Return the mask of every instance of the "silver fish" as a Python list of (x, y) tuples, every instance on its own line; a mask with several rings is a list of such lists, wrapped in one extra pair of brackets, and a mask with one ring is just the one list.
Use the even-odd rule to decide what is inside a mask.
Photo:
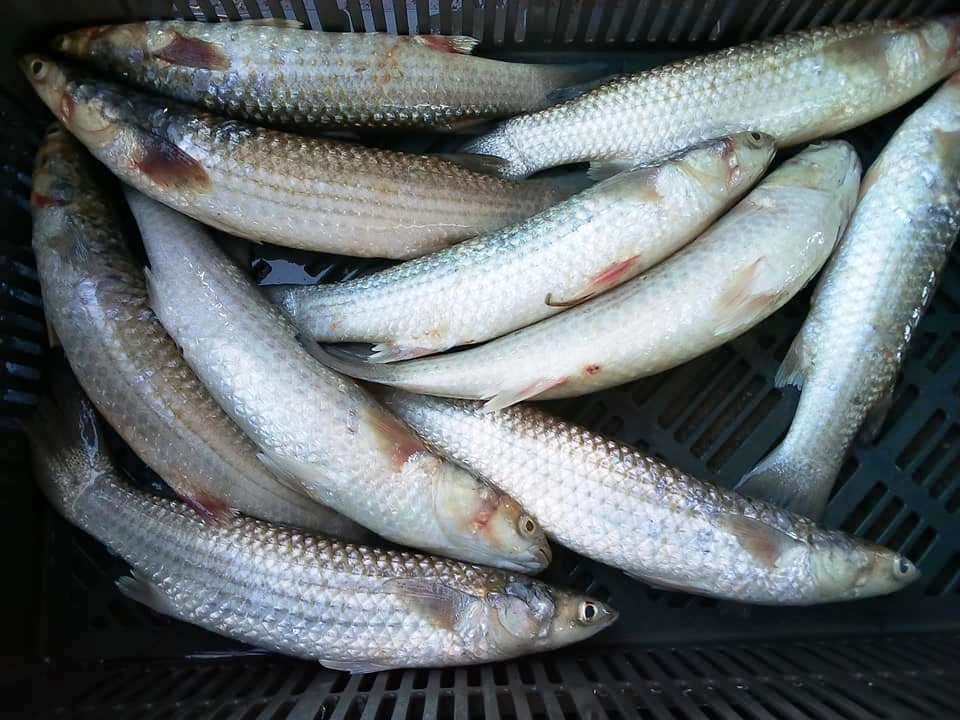
[(862, 196), (846, 233), (817, 286), (809, 315), (776, 376), (777, 386), (793, 385), (802, 390), (798, 409), (785, 440), (739, 484), (743, 492), (768, 499), (809, 517), (818, 518), (826, 507), (835, 479), (855, 436), (865, 422), (868, 437), (880, 431), (902, 360), (915, 328), (935, 290), (943, 266), (960, 228), (960, 76), (956, 75), (902, 125), (864, 178)]
[(211, 520), (223, 521), (238, 510), (257, 517), (359, 539), (369, 536), (361, 527), (280, 482), (257, 458), (257, 450), (234, 422), (226, 416), (183, 360), (177, 347), (149, 308), (143, 272), (131, 252), (122, 222), (101, 186), (96, 163), (59, 124), (47, 134), (38, 153), (32, 188), (33, 240), (46, 317), (81, 382), (99, 409), (134, 451), (182, 497)]
[(552, 180), (517, 183), (472, 170), (445, 158), (384, 150), (318, 137), (305, 137), (220, 118), (170, 100), (158, 98), (83, 74), (76, 69), (45, 56), (31, 55), (20, 60), (23, 70), (42, 100), (95, 157), (128, 184), (201, 222), (250, 240), (338, 254), (407, 259), (526, 218), (568, 195)]
[(323, 342), (358, 341), (377, 343), (371, 360), (385, 362), (410, 358), (493, 338), (550, 316), (619, 285), (667, 257), (703, 231), (758, 180), (774, 155), (773, 138), (747, 133), (701, 144), (664, 162), (623, 172), (519, 224), (351, 282), (307, 287), (285, 285), (267, 292), (308, 336)]
[(855, 599), (894, 592), (919, 576), (910, 560), (894, 552), (840, 532), (823, 530), (809, 521), (775, 507), (699, 481), (634, 450), (554, 418), (530, 406), (518, 405), (496, 413), (486, 413), (479, 402), (420, 396), (389, 388), (382, 395), (383, 402), (440, 453), (516, 497), (540, 522), (552, 539), (585, 555), (661, 587), (751, 603), (801, 605)]
[(541, 529), (512, 499), (477, 481), (466, 472), (430, 454), (414, 434), (353, 381), (323, 367), (303, 350), (289, 321), (261, 295), (252, 282), (217, 248), (203, 226), (129, 188), (126, 195), (142, 233), (151, 265), (147, 277), (153, 310), (184, 352), (184, 357), (219, 403), (262, 450), (261, 459), (278, 474), (300, 484), (308, 494), (392, 541), (446, 555), (515, 570), (539, 571), (549, 563), (550, 551)]
[(120, 480), (105, 448), (95, 414), (76, 389), (59, 397), (59, 404), (45, 402), (30, 429), (35, 476), (56, 510), (129, 563), (133, 572), (116, 583), (123, 594), (162, 613), (259, 647), (321, 662), (328, 667), (358, 673), (399, 667), (455, 665), (484, 662), (560, 647), (592, 636), (615, 621), (617, 612), (596, 600), (526, 577), (434, 557), (349, 544), (247, 518), (234, 518), (223, 526), (210, 526), (186, 505), (137, 491)]
[(508, 163), (504, 176), (518, 178), (555, 165), (584, 161), (606, 162), (651, 160), (703, 140), (748, 130), (769, 133), (782, 148), (838, 133), (878, 117), (911, 99), (960, 67), (960, 15), (950, 15), (931, 19), (883, 20), (819, 28), (757, 41), (632, 75), (618, 77), (581, 96), (535, 114), (516, 117), (466, 146), (468, 151), (501, 157)]
[(859, 185), (860, 163), (852, 147), (840, 141), (813, 146), (783, 164), (709, 230), (670, 258), (623, 285), (564, 313), (474, 348), (450, 354), (385, 365), (364, 362), (355, 356), (314, 347), (312, 351), (325, 364), (355, 377), (432, 395), (486, 400), (488, 410), (499, 409), (527, 399), (578, 396), (669, 369), (735, 338), (782, 306), (813, 277), (827, 259), (852, 212)]
[(469, 36), (399, 36), (382, 33), (306, 32), (298, 21), (264, 19), (249, 21), (209, 23), (174, 21), (154, 21), (83, 28), (54, 38), (53, 49), (97, 66), (141, 87), (205, 107), (216, 113), (264, 124), (312, 128), (382, 128), (452, 130), (466, 129), (490, 118), (500, 118), (545, 107), (555, 89), (582, 81), (593, 73), (590, 67), (500, 62), (471, 55), (478, 42)]

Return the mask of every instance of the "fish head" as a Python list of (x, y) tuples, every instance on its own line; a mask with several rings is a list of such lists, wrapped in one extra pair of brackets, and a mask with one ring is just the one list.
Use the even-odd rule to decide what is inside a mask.
[(941, 72), (948, 73), (960, 70), (960, 14), (950, 14), (914, 22), (905, 21), (910, 28), (910, 32), (898, 33), (892, 41), (901, 45), (895, 50), (898, 57), (929, 57), (938, 59), (942, 58)]
[(48, 56), (37, 54), (29, 54), (20, 59), (21, 68), (39, 96), (53, 113), (72, 134), (92, 149), (109, 145), (118, 137), (119, 128), (111, 91), (97, 89), (94, 84), (87, 81), (75, 69)]
[(908, 558), (888, 548), (840, 533), (829, 533), (827, 537), (812, 543), (811, 558), (811, 569), (822, 601), (850, 600), (887, 594), (900, 590), (920, 577), (920, 572)]
[(723, 137), (707, 140), (674, 156), (678, 161), (678, 169), (687, 176), (697, 179), (705, 188), (719, 195), (728, 195), (737, 189), (746, 190), (760, 178), (774, 157), (776, 150), (775, 141), (771, 136), (757, 132), (742, 132)]
[(55, 36), (50, 45), (55, 51), (77, 59), (91, 59), (95, 61), (129, 60), (135, 62), (143, 62), (147, 39), (146, 23), (130, 23), (132, 24), (104, 25), (83, 28)]
[(437, 484), (436, 512), (447, 542), (460, 552), (460, 557), (483, 564), (525, 573), (538, 573), (548, 565), (552, 556), (546, 537), (538, 522), (521, 508), (517, 502), (508, 496), (478, 481), (461, 469), (445, 463), (443, 467), (446, 478)]
[[(854, 147), (845, 141), (834, 140), (810, 144), (801, 152), (788, 160), (763, 183), (766, 188), (787, 187), (792, 189), (803, 188), (827, 194), (836, 204), (843, 217), (848, 219), (856, 206), (859, 194), (862, 166)], [(841, 231), (846, 226), (844, 221)]]
[(63, 208), (71, 204), (76, 198), (78, 184), (86, 178), (82, 164), (82, 151), (60, 123), (52, 123), (47, 130), (36, 155), (33, 174), (31, 196), (31, 205), (34, 211)]
[(600, 601), (569, 591), (553, 587), (532, 578), (514, 577), (504, 584), (502, 588), (487, 595), (484, 602), (488, 610), (486, 633), (488, 641), (503, 655), (517, 654), (556, 648), (586, 639), (612, 624), (618, 617), (617, 611)]

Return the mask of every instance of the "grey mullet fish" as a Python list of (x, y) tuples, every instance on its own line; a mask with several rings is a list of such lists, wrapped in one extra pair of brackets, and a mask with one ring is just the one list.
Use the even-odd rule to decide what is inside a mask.
[(565, 196), (552, 180), (517, 183), (475, 171), (443, 158), (375, 149), (330, 139), (305, 137), (220, 118), (181, 104), (87, 76), (67, 65), (40, 55), (28, 55), (20, 61), (25, 74), (48, 107), (95, 156), (124, 181), (156, 199), (208, 225), (254, 241), (347, 255), (398, 258), (412, 258), (524, 219)]
[(809, 314), (777, 374), (776, 385), (801, 387), (800, 403), (786, 438), (739, 486), (742, 492), (769, 499), (807, 516), (818, 518), (825, 508), (837, 474), (849, 448), (862, 424), (869, 438), (880, 430), (903, 357), (915, 328), (935, 290), (943, 266), (960, 228), (960, 76), (955, 76), (903, 124), (865, 176), (860, 202), (847, 230), (816, 289)]
[(665, 258), (694, 238), (753, 185), (768, 165), (775, 151), (771, 137), (748, 133), (703, 143), (661, 163), (623, 172), (537, 215), (508, 228), (351, 282), (308, 287), (292, 286), (268, 289), (268, 293), (307, 335), (320, 341), (362, 341), (375, 343), (373, 361), (400, 360), (490, 339), (550, 316), (621, 284)]
[(478, 42), (471, 37), (430, 35), (397, 36), (384, 33), (320, 32), (303, 30), (298, 21), (267, 19), (248, 21), (209, 23), (174, 21), (154, 21), (85, 28), (55, 37), (52, 48), (93, 64), (139, 86), (204, 107), (221, 114), (262, 124), (315, 128), (387, 128), (447, 130), (466, 129), (489, 118), (505, 117), (546, 107), (552, 90), (584, 80), (591, 73), (589, 67), (511, 63), (470, 56)]
[(741, 45), (633, 75), (615, 78), (576, 98), (537, 113), (514, 118), (468, 145), (468, 151), (497, 156), (507, 161), (506, 177), (520, 178), (544, 168), (575, 162), (649, 161), (705, 139), (750, 130), (769, 133), (782, 148), (841, 132), (873, 119), (897, 107), (960, 68), (960, 16), (952, 15), (929, 19), (882, 20), (813, 29)]
[(487, 400), (487, 409), (498, 409), (527, 399), (568, 397), (581, 395), (666, 370), (735, 338), (782, 306), (810, 280), (828, 258), (855, 205), (861, 168), (854, 149), (843, 141), (812, 146), (783, 164), (705, 233), (665, 261), (615, 289), (570, 310), (477, 347), (445, 355), (384, 365), (366, 362), (342, 351), (312, 347), (312, 353), (327, 365), (356, 377), (433, 395)]
[(223, 526), (208, 526), (186, 505), (140, 492), (121, 481), (106, 451), (93, 409), (76, 390), (59, 394), (58, 403), (44, 402), (30, 429), (36, 479), (54, 507), (72, 523), (95, 537), (132, 566), (132, 574), (117, 581), (122, 593), (160, 612), (231, 638), (271, 650), (318, 661), (328, 667), (353, 672), (368, 672), (396, 667), (456, 665), (491, 661), (554, 648), (588, 638), (613, 623), (618, 614), (603, 603), (526, 577), (434, 557), (349, 544), (247, 518), (235, 518)]
[(894, 552), (839, 532), (823, 530), (809, 521), (775, 507), (699, 481), (630, 448), (556, 419), (529, 406), (515, 406), (496, 413), (486, 413), (479, 402), (420, 396), (388, 388), (382, 396), (385, 403), (433, 448), (517, 498), (540, 522), (553, 539), (585, 555), (661, 587), (753, 603), (799, 605), (854, 599), (889, 593), (904, 587), (919, 575), (910, 561)]
[(256, 288), (251, 280), (216, 247), (203, 226), (131, 189), (126, 194), (144, 239), (151, 266), (147, 275), (152, 307), (206, 387), (262, 451), (261, 459), (277, 472), (302, 486), (310, 495), (392, 541), (441, 554), (514, 570), (539, 571), (547, 565), (551, 555), (541, 528), (513, 500), (430, 453), (414, 433), (350, 379), (329, 370), (311, 358), (297, 340), (295, 327)]
[(257, 458), (257, 449), (223, 412), (190, 369), (149, 307), (143, 272), (131, 252), (120, 219), (99, 184), (96, 162), (61, 127), (55, 126), (45, 137), (37, 157), (32, 193), (33, 239), (46, 317), (82, 384), (102, 413), (142, 460), (206, 518), (222, 521), (236, 510), (262, 518), (354, 538), (368, 536), (362, 528), (279, 481)]

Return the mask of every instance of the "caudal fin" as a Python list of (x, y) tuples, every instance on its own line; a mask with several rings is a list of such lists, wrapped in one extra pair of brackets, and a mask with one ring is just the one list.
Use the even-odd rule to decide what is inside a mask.
[(735, 488), (741, 494), (767, 501), (810, 519), (819, 520), (825, 510), (835, 475), (813, 467), (804, 462), (801, 455), (792, 451), (787, 443), (782, 443), (742, 478)]

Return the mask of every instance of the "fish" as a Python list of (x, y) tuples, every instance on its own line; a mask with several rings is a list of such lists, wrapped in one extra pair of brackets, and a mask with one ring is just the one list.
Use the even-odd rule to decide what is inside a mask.
[(439, 352), (455, 346), (482, 342), (549, 317), (625, 282), (665, 258), (701, 233), (760, 178), (775, 153), (772, 137), (745, 133), (702, 143), (667, 160), (622, 172), (516, 225), (352, 281), (316, 286), (272, 286), (266, 291), (306, 335), (321, 342), (374, 342), (372, 361), (391, 362)]
[(885, 114), (928, 89), (960, 67), (960, 14), (924, 19), (889, 19), (817, 28), (756, 41), (635, 74), (619, 76), (545, 110), (513, 118), (467, 144), (463, 151), (499, 157), (505, 161), (504, 177), (522, 178), (542, 169), (563, 164), (588, 161), (597, 165), (650, 161), (705, 139), (750, 130), (772, 135), (783, 148), (843, 132)]
[(429, 452), (415, 434), (353, 381), (326, 368), (309, 356), (299, 342), (297, 330), (217, 246), (202, 225), (128, 187), (127, 200), (141, 231), (151, 266), (147, 275), (152, 309), (180, 347), (185, 359), (218, 402), (260, 449), (260, 459), (277, 474), (292, 481), (312, 497), (393, 542), (460, 559), (517, 571), (537, 572), (546, 567), (551, 557), (548, 543), (538, 524), (512, 499)]
[(157, 612), (261, 648), (315, 661), (333, 669), (362, 673), (392, 668), (473, 664), (557, 648), (592, 636), (616, 622), (617, 611), (598, 600), (521, 575), (416, 553), (355, 544), (240, 516), (223, 525), (209, 525), (187, 504), (138, 491), (121, 479), (110, 456), (95, 412), (76, 387), (60, 382), (57, 397), (44, 400), (29, 428), (35, 479), (55, 509), (75, 526), (88, 533), (129, 564), (130, 572), (115, 583), (122, 594)]
[(58, 123), (49, 128), (37, 153), (31, 196), (34, 247), (45, 315), (52, 337), (60, 346), (94, 404), (134, 452), (187, 502), (210, 522), (225, 522), (238, 511), (261, 518), (359, 540), (370, 539), (368, 531), (277, 479), (257, 458), (257, 449), (218, 405), (183, 360), (178, 349), (150, 308), (143, 272), (131, 249), (131, 237), (98, 172), (103, 170)]
[(278, 18), (212, 23), (154, 21), (87, 27), (54, 37), (50, 48), (142, 88), (203, 107), (215, 113), (259, 124), (298, 128), (434, 130), (448, 132), (467, 131), (483, 125), (485, 121), (545, 108), (557, 89), (582, 82), (600, 72), (600, 67), (503, 62), (471, 55), (479, 42), (470, 36), (413, 35), (399, 36), (382, 33), (347, 33), (304, 30), (300, 22)]
[(719, 346), (740, 335), (780, 308), (812, 279), (826, 261), (848, 221), (857, 199), (861, 167), (855, 150), (843, 140), (811, 146), (781, 165), (707, 231), (668, 259), (626, 283), (565, 312), (476, 347), (442, 355), (387, 364), (372, 363), (355, 354), (313, 343), (310, 353), (330, 368), (357, 378), (425, 394), (485, 401), (487, 410), (500, 409), (525, 400), (579, 396), (667, 370)]
[(785, 438), (738, 486), (742, 492), (771, 501), (814, 519), (822, 516), (841, 465), (859, 431), (872, 440), (882, 428), (902, 361), (917, 325), (936, 290), (942, 270), (960, 228), (960, 75), (955, 75), (903, 123), (865, 175), (861, 198), (846, 232), (815, 289), (809, 313), (776, 375), (775, 386), (800, 389), (799, 405)]
[(302, 136), (217, 117), (178, 102), (152, 96), (94, 77), (45, 55), (26, 55), (20, 65), (40, 97), (68, 130), (120, 179), (144, 193), (208, 225), (251, 241), (354, 256), (408, 259), (526, 218), (570, 194), (564, 185), (548, 179), (520, 183), (493, 176), (496, 167), (466, 155), (462, 159), (485, 171), (474, 171), (451, 159), (372, 148), (332, 139)]
[(539, 522), (553, 541), (659, 587), (748, 603), (783, 605), (802, 605), (858, 599), (898, 591), (920, 575), (909, 559), (893, 551), (837, 531), (823, 529), (807, 519), (695, 478), (626, 446), (559, 419), (529, 405), (518, 405), (496, 412), (485, 412), (480, 402), (416, 395), (389, 387), (379, 394), (385, 405), (417, 432), (430, 447), (518, 499)]

